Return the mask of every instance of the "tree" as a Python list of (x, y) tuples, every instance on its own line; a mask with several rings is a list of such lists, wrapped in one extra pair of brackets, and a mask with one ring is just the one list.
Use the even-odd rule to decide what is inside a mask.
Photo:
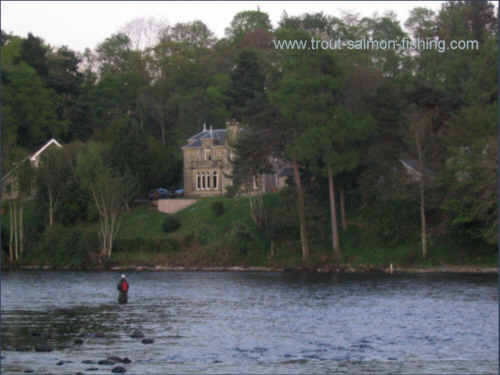
[[(288, 131), (291, 142), (288, 146), (288, 155), (292, 161), (296, 185), (303, 260), (308, 261), (310, 254), (306, 225), (304, 194), (299, 171), (299, 150), (293, 141), (306, 132), (308, 128), (323, 120), (322, 115), (326, 109), (336, 104), (342, 85), (342, 72), (335, 56), (330, 51), (306, 51), (286, 50), (281, 52), (282, 73), (276, 85), (269, 93), (270, 100), (281, 112), (288, 125)], [(291, 40), (303, 40), (310, 41), (308, 33), (294, 31), (287, 29), (277, 31), (277, 38)]]
[(99, 215), (99, 228), (98, 233), (101, 246), (101, 255), (109, 259), (112, 253), (113, 242), (119, 229), (124, 208), (137, 191), (137, 186), (135, 181), (130, 175), (120, 174), (109, 167), (105, 165), (100, 153), (98, 145), (94, 144), (90, 144), (88, 150), (82, 153), (78, 157), (77, 172), (84, 188), (86, 189)]
[(10, 260), (19, 260), (23, 255), (27, 234), (24, 224), (24, 207), (29, 198), (32, 193), (32, 184), (34, 173), (33, 169), (27, 160), (23, 160), (18, 164), (12, 172), (15, 180), (15, 188), (17, 192), (17, 197), (8, 201), (9, 213), (10, 234), (9, 237), (9, 250)]
[(47, 66), (46, 55), (48, 48), (44, 46), (41, 38), (36, 37), (31, 33), (29, 33), (27, 38), (23, 40), (20, 50), (20, 56), (16, 62), (24, 61), (25, 63), (34, 68), (38, 75), (43, 79), (47, 78), (48, 71)]
[(120, 29), (120, 33), (127, 35), (134, 50), (138, 52), (146, 51), (154, 46), (157, 42), (160, 36), (162, 30), (166, 27), (165, 22), (160, 19), (158, 20), (152, 17), (146, 18), (140, 17), (142, 18), (137, 18), (129, 22)]
[(164, 34), (163, 38), (170, 40), (177, 43), (184, 43), (186, 47), (199, 48), (210, 48), (217, 40), (213, 32), (200, 20), (194, 20), (196, 21), (185, 23), (178, 23)]
[(89, 136), (85, 133), (90, 119), (88, 104), (83, 92), (85, 75), (79, 71), (79, 66), (82, 60), (75, 52), (65, 47), (61, 47), (55, 52), (47, 53), (47, 62), (48, 74), (47, 78), (48, 86), (54, 90), (55, 94), (56, 111), (58, 120), (69, 122), (68, 129), (63, 140), (68, 143), (74, 139), (84, 139)]
[(257, 95), (264, 93), (266, 77), (264, 73), (263, 68), (255, 51), (245, 49), (239, 52), (236, 58), (236, 64), (230, 74), (230, 80), (226, 95), (229, 99), (229, 106), (232, 116), (240, 121), (250, 116), (256, 112), (255, 104)]
[(60, 138), (64, 135), (69, 124), (68, 121), (59, 121), (56, 116), (54, 97), (53, 91), (45, 88), (43, 83), (37, 76), (32, 68), (23, 63), (20, 63), (7, 72), (9, 82), (3, 86), (2, 95), (2, 107), (10, 112), (2, 126), (9, 129), (9, 133), (12, 131), (16, 136), (18, 144), (29, 149), (35, 149), (51, 138)]
[(426, 214), (426, 197), (425, 192), (428, 181), (427, 170), (428, 146), (430, 135), (431, 116), (429, 114), (421, 112), (418, 108), (414, 108), (406, 115), (408, 134), (408, 144), (410, 145), (417, 157), (419, 171), (421, 172), (418, 180), (421, 226), (421, 231), (422, 253), (424, 260), (427, 256), (428, 248)]
[(60, 202), (61, 193), (63, 190), (63, 186), (66, 182), (64, 178), (64, 171), (67, 163), (65, 155), (57, 148), (52, 147), (45, 151), (41, 158), (39, 165), (36, 170), (36, 174), (38, 182), (38, 196), (45, 201), (48, 209), (49, 218), (48, 225), (52, 226), (54, 219), (54, 213)]
[(328, 179), (331, 218), (332, 246), (335, 260), (340, 261), (341, 257), (341, 251), (339, 241), (336, 207), (335, 188), (334, 178), (343, 173), (351, 172), (361, 163), (360, 146), (373, 132), (374, 126), (373, 121), (370, 117), (355, 115), (341, 107), (329, 107), (323, 113), (324, 119), (311, 127), (301, 136), (296, 141), (299, 157), (308, 162), (313, 173), (326, 175)]
[(256, 30), (260, 30), (271, 31), (272, 27), (268, 14), (259, 10), (255, 11), (243, 11), (236, 14), (231, 22), (230, 26), (225, 29), (225, 33), (228, 38), (236, 44), (240, 42), (243, 37), (247, 32), (251, 32)]

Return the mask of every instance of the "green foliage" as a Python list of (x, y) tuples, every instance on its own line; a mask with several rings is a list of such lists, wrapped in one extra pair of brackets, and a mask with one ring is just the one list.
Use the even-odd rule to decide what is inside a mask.
[(380, 200), (371, 205), (364, 207), (360, 214), (360, 220), (363, 224), (364, 238), (370, 245), (386, 247), (400, 244), (410, 239), (418, 238), (419, 228), (419, 211), (417, 202), (390, 200)]
[(180, 244), (178, 240), (174, 238), (136, 238), (120, 239), (120, 238), (115, 240), (114, 247), (114, 253), (118, 256), (123, 253), (147, 252), (148, 253), (161, 253), (176, 252), (180, 250)]
[(161, 227), (163, 232), (167, 234), (170, 233), (177, 231), (181, 226), (181, 224), (180, 220), (173, 216), (168, 215), (164, 220)]
[(255, 103), (256, 95), (264, 91), (266, 77), (262, 65), (256, 52), (244, 49), (236, 56), (235, 67), (230, 74), (230, 80), (227, 91), (228, 103), (232, 116), (241, 121), (243, 117), (251, 114), (252, 110), (255, 110)]
[(211, 207), (214, 213), (216, 218), (219, 218), (224, 212), (224, 206), (223, 202), (217, 201), (212, 203)]
[(246, 223), (241, 221), (235, 222), (230, 231), (227, 235), (227, 240), (229, 245), (233, 247), (238, 249), (242, 254), (246, 254), (252, 251), (253, 248), (255, 248), (252, 230), (252, 227)]
[(89, 265), (91, 254), (99, 252), (99, 242), (97, 233), (86, 231), (76, 228), (67, 228), (56, 224), (46, 230), (42, 235), (38, 243), (37, 248), (30, 252), (29, 259), (33, 259), (41, 265), (58, 266), (67, 266), (77, 268), (83, 268)]
[[(2, 112), (8, 114), (2, 122), (2, 127), (9, 136), (4, 141), (15, 139), (18, 144), (31, 150), (36, 150), (53, 137), (61, 137), (65, 135), (69, 122), (57, 120), (56, 108), (53, 91), (46, 86), (35, 70), (23, 62), (3, 70), (2, 93)], [(5, 139), (2, 134), (2, 142)]]
[(268, 14), (258, 10), (256, 11), (243, 11), (236, 14), (233, 18), (229, 27), (225, 29), (225, 33), (229, 39), (233, 41), (233, 43), (238, 43), (243, 37), (247, 33), (258, 30), (271, 31), (272, 27)]

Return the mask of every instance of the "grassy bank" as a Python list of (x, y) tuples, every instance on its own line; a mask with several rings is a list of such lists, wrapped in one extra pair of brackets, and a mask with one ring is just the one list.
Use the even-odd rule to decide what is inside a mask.
[[(235, 198), (206, 198), (173, 215), (181, 224), (177, 230), (169, 234), (162, 232), (162, 224), (168, 215), (150, 210), (148, 203), (133, 206), (123, 219), (115, 241), (111, 259), (103, 264), (96, 254), (98, 247), (97, 224), (68, 228), (55, 225), (40, 237), (22, 261), (10, 266), (22, 265), (78, 268), (113, 267), (173, 267), (196, 268), (219, 267), (260, 267), (278, 269), (297, 269), (302, 268), (319, 269), (388, 269), (391, 264), (398, 269), (405, 269), (467, 266), (476, 267), (497, 267), (498, 257), (496, 248), (476, 243), (457, 245), (447, 237), (430, 237), (427, 260), (422, 258), (419, 236), (410, 237), (388, 244), (388, 240), (363, 226), (351, 224), (345, 231), (339, 230), (343, 258), (337, 264), (333, 260), (327, 220), (324, 228), (312, 228), (310, 241), (311, 257), (308, 263), (303, 262), (297, 225), (293, 220), (289, 225), (273, 231), (259, 231), (251, 218), (249, 198), (240, 197)], [(278, 196), (269, 194), (265, 199), (267, 206), (276, 207)], [(277, 208), (278, 216), (287, 214), (285, 210)], [(7, 265), (4, 252), (3, 265)]]
[[(289, 269), (306, 267), (315, 268), (355, 268), (362, 269), (395, 267), (400, 268), (416, 268), (458, 266), (496, 267), (498, 263), (496, 248), (476, 244), (459, 247), (442, 238), (431, 238), (427, 260), (422, 258), (419, 238), (415, 237), (402, 243), (386, 246), (365, 236), (363, 229), (353, 225), (341, 232), (342, 259), (339, 264), (333, 263), (330, 238), (311, 240), (311, 259), (307, 264), (303, 264), (299, 238), (296, 234), (290, 238), (272, 241), (269, 234), (259, 232), (252, 221), (248, 198), (206, 198), (174, 215), (182, 224), (174, 233), (164, 234), (160, 226), (167, 215), (157, 212), (149, 211), (146, 205), (134, 207), (124, 219), (116, 241), (116, 248), (112, 257), (112, 265), (137, 266), (154, 266), (161, 265), (191, 267), (231, 266), (280, 268)], [(223, 212), (219, 217), (213, 208), (215, 201), (223, 204)]]

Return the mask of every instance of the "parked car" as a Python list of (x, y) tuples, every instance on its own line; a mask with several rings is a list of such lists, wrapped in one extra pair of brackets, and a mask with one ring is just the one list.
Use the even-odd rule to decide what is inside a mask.
[(178, 189), (173, 192), (173, 197), (175, 198), (179, 197), (183, 197), (184, 195), (184, 189)]
[(174, 194), (173, 192), (169, 192), (167, 189), (163, 188), (158, 188), (150, 190), (148, 198), (150, 199), (148, 200), (153, 200), (162, 199), (171, 198), (175, 195)]

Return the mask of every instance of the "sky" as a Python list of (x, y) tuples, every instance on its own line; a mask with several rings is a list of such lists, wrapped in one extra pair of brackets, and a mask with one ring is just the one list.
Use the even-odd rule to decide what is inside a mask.
[(358, 13), (362, 16), (371, 16), (376, 12), (381, 15), (388, 10), (393, 10), (397, 15), (402, 25), (407, 18), (410, 10), (419, 5), (439, 12), (442, 2), (432, 1), (1, 1), (1, 29), (5, 32), (24, 37), (30, 32), (39, 37), (52, 46), (57, 47), (65, 45), (76, 51), (83, 52), (87, 47), (93, 49), (108, 37), (117, 32), (127, 23), (137, 18), (157, 18), (172, 26), (179, 22), (187, 22), (197, 20), (203, 21), (219, 38), (224, 36), (224, 30), (230, 23), (236, 13), (246, 10), (260, 10), (269, 14), (273, 27), (276, 27), (284, 10), (292, 16), (323, 11), (326, 15), (342, 16), (342, 10)]

